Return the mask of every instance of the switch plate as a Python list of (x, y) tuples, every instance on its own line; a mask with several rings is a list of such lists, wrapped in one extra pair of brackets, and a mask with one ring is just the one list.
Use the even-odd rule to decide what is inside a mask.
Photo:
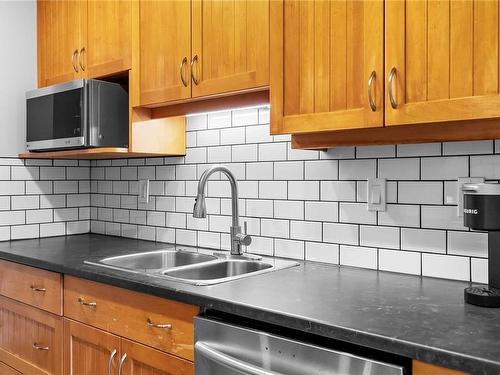
[(139, 190), (138, 197), (138, 202), (148, 204), (149, 202), (149, 180), (139, 180), (138, 187), (138, 192)]
[(386, 211), (386, 179), (382, 178), (378, 178), (374, 179), (367, 179), (367, 207), (368, 211)]
[(484, 182), (485, 179), (481, 177), (460, 177), (458, 178), (457, 189), (457, 216), (459, 217), (463, 217), (463, 209), (464, 195), (462, 189), (463, 185), (469, 183), (479, 183)]

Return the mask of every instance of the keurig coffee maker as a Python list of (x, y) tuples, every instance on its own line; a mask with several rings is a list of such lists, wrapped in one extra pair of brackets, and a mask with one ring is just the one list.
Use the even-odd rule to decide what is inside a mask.
[(464, 199), (464, 206), (463, 211), (464, 221), (464, 225), (475, 230), (488, 231), (488, 285), (483, 287), (470, 287), (465, 289), (464, 293), (465, 301), (471, 304), (487, 307), (500, 307), (500, 184), (496, 183), (471, 183), (463, 185)]

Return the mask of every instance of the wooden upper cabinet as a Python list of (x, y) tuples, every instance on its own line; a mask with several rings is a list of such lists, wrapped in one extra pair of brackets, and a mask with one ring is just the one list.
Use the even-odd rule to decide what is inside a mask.
[(162, 0), (154, 1), (145, 0), (140, 2), (140, 105), (146, 105), (191, 98), (191, 83), (189, 66), (191, 58), (191, 1)]
[(287, 0), (271, 2), (271, 132), (276, 133), (295, 133), (383, 126), (383, 33), (384, 5), (383, 1), (321, 1), (302, 1)]
[(500, 117), (499, 65), (499, 6), (497, 1), (465, 0), (441, 1), (399, 1), (387, 0), (386, 5), (386, 79), (393, 70), (393, 86), (386, 85), (388, 92), (391, 87), (395, 106), (390, 104), (389, 91), (386, 100), (386, 125), (427, 123)]
[(231, 92), (258, 89), (269, 85), (269, 10), (270, 2), (266, 0), (192, 0), (192, 73), (193, 77), (192, 96), (197, 97), (228, 93)]
[(83, 38), (82, 33), (82, 26), (85, 22), (86, 14), (86, 1), (40, 0), (37, 3), (37, 29), (38, 51), (38, 83), (40, 87), (46, 86), (71, 80), (81, 77), (81, 71), (78, 61), (78, 53), (82, 45)]
[(64, 373), (67, 375), (107, 375), (116, 373), (120, 356), (120, 337), (108, 333), (64, 318)]
[(87, 17), (86, 32), (86, 43), (80, 47), (82, 49), (80, 58), (87, 78), (91, 78), (104, 76), (128, 70), (131, 66), (132, 32), (132, 1), (122, 0), (109, 1), (93, 0), (87, 2)]

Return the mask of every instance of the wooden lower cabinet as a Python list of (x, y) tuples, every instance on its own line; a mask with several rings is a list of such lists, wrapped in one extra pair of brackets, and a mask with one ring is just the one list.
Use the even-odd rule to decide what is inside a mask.
[(194, 363), (169, 354), (165, 353), (125, 339), (121, 339), (121, 358), (125, 357), (122, 371), (123, 375), (194, 375)]
[(194, 375), (194, 366), (192, 362), (180, 358), (123, 338), (93, 327), (64, 318), (64, 375), (103, 375), (118, 374), (120, 363), (122, 363), (122, 375)]
[(0, 325), (1, 329), (0, 342), (0, 361), (24, 374), (43, 375), (62, 375), (62, 318), (4, 297), (0, 297)]
[(68, 319), (64, 319), (64, 363), (65, 375), (107, 375), (116, 373), (120, 347), (120, 338), (112, 334)]
[(412, 364), (412, 371), (413, 375), (468, 375), (468, 374), (460, 371), (454, 370), (449, 369), (437, 366), (422, 362), (414, 360)]

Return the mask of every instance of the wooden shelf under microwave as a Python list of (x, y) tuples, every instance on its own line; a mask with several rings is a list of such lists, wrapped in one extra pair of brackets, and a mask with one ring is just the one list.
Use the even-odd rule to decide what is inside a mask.
[(19, 158), (26, 159), (84, 159), (88, 160), (95, 159), (108, 159), (125, 158), (144, 157), (173, 156), (164, 154), (129, 152), (128, 148), (105, 147), (107, 148), (95, 148), (71, 150), (41, 152), (30, 152), (19, 154)]

